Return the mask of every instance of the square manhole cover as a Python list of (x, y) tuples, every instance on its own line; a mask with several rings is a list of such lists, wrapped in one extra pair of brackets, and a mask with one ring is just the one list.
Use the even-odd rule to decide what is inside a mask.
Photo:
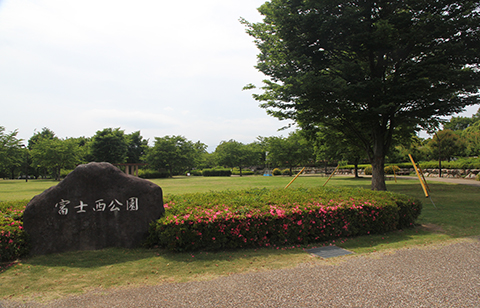
[(328, 258), (341, 256), (351, 254), (353, 253), (349, 251), (336, 246), (325, 246), (323, 247), (315, 248), (307, 250), (305, 251), (316, 256), (324, 258)]

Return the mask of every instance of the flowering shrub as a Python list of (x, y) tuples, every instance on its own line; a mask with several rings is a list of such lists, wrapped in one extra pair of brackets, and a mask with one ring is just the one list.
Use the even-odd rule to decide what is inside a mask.
[(334, 238), (386, 232), (413, 225), (421, 210), (421, 203), (402, 195), (355, 189), (308, 189), (303, 188), (284, 190), (262, 190), (214, 192), (203, 194), (192, 194), (170, 197), (165, 205), (166, 215), (151, 225), (147, 246), (157, 245), (175, 251), (188, 251), (200, 249), (216, 250), (214, 249), (278, 246), (319, 242)]
[(27, 254), (29, 249), (27, 233), (23, 229), (23, 212), (27, 201), (21, 201), (19, 202), (4, 202), (0, 204), (0, 261), (3, 262), (13, 260), (19, 257)]

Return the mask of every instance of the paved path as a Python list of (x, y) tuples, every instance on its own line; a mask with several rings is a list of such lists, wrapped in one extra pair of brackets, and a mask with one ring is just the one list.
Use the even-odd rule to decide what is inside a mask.
[(243, 274), (237, 274), (204, 282), (175, 283), (156, 286), (114, 290), (102, 293), (89, 293), (58, 300), (47, 305), (4, 303), (5, 307), (82, 307), (120, 307), (124, 308), (135, 307), (403, 307), (480, 307), (480, 240), (467, 240), (463, 242), (444, 246), (430, 246), (426, 248), (403, 249), (395, 252), (382, 252), (359, 256), (339, 257), (339, 265), (319, 265), (305, 264), (289, 269)]

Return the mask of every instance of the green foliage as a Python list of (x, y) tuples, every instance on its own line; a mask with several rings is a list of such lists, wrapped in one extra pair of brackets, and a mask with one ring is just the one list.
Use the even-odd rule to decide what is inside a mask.
[(73, 171), (73, 169), (61, 169), (60, 174), (60, 178), (65, 178), (69, 173)]
[(447, 129), (448, 130), (442, 130), (435, 134), (433, 138), (429, 141), (428, 145), (431, 151), (430, 155), (430, 159), (437, 159), (446, 160), (450, 161), (452, 157), (462, 157), (465, 153), (465, 144), (464, 140), (460, 138), (460, 134), (459, 134)]
[(223, 141), (216, 147), (215, 152), (218, 164), (224, 166), (232, 168), (238, 167), (240, 176), (241, 174), (242, 176), (244, 167), (252, 166), (256, 165), (260, 163), (261, 153), (260, 149), (255, 143), (251, 144), (244, 144), (240, 142), (233, 140), (228, 141)]
[[(254, 171), (248, 170), (243, 169), (242, 171), (242, 175), (253, 175), (255, 174)], [(237, 168), (233, 168), (232, 173), (234, 175), (240, 175), (240, 170)]]
[(232, 171), (229, 169), (218, 169), (214, 168), (212, 169), (203, 169), (202, 171), (202, 175), (206, 177), (213, 176), (230, 176), (232, 175)]
[(67, 139), (63, 140), (56, 137), (50, 138), (38, 138), (35, 143), (31, 146), (30, 155), (31, 155), (32, 163), (35, 167), (40, 169), (49, 170), (54, 179), (60, 179), (60, 175), (61, 169), (73, 169), (80, 161), (80, 157), (77, 155), (79, 147), (75, 139)]
[(148, 179), (163, 178), (167, 178), (170, 176), (169, 172), (164, 171), (160, 171), (148, 169), (139, 169), (138, 172), (138, 176), (141, 178)]
[(287, 175), (291, 176), (292, 174), (291, 170), (289, 169), (285, 169), (281, 171), (282, 173), (282, 175)]
[(192, 170), (187, 172), (185, 172), (187, 173), (185, 174), (190, 173), (191, 176), (202, 176), (203, 174), (202, 175), (202, 170)]
[[(443, 161), (442, 162), (442, 169), (480, 169), (480, 158), (462, 158), (455, 161), (449, 161), (451, 162)], [(422, 169), (434, 169), (439, 168), (439, 166), (438, 161), (429, 161), (425, 162), (420, 162), (419, 164)]]
[(124, 131), (119, 128), (106, 128), (101, 131), (97, 131), (92, 140), (91, 147), (91, 151), (92, 159), (97, 162), (108, 162), (113, 164), (118, 163), (125, 163), (127, 158), (128, 150), (128, 145), (126, 136), (124, 133)]
[(367, 165), (369, 166), (365, 167), (364, 172), (365, 175), (372, 175), (372, 167), (371, 165)]
[[(461, 132), (461, 135), (464, 139), (466, 144), (466, 151), (468, 155), (473, 156), (480, 156), (480, 118), (477, 118), (476, 122), (475, 122), (469, 127), (468, 128)], [(476, 114), (480, 113), (480, 108), (478, 113)]]
[(172, 196), (165, 200), (166, 215), (151, 225), (147, 246), (157, 245), (175, 251), (188, 251), (202, 249), (227, 249), (249, 247), (264, 247), (311, 243), (340, 237), (387, 232), (400, 228), (412, 227), (421, 210), (421, 203), (406, 196), (387, 193), (381, 193), (358, 189), (330, 189), (316, 188), (314, 189), (276, 189), (272, 190), (260, 189), (189, 194)]
[(0, 202), (0, 261), (2, 262), (11, 261), (28, 254), (29, 246), (28, 234), (23, 229), (23, 213), (27, 200), (21, 200), (23, 201), (7, 202)]
[(146, 140), (140, 135), (140, 131), (138, 131), (130, 134), (126, 135), (127, 147), (127, 156), (126, 163), (140, 163), (142, 162), (148, 148), (148, 140)]
[(159, 170), (168, 170), (171, 176), (178, 174), (184, 174), (185, 171), (193, 169), (195, 167), (195, 163), (205, 150), (205, 145), (199, 142), (195, 143), (182, 136), (167, 136), (160, 138), (156, 137), (154, 146), (148, 151), (147, 158), (147, 162), (150, 168), (153, 168)]
[(274, 176), (277, 175), (282, 175), (282, 171), (278, 168), (275, 168), (272, 172), (272, 173)]
[(15, 174), (15, 171), (19, 169), (21, 165), (25, 163), (27, 153), (22, 149), (21, 139), (17, 138), (18, 131), (16, 130), (12, 132), (6, 133), (4, 127), (0, 125), (0, 177), (7, 177), (14, 178)]
[(401, 169), (397, 166), (391, 165), (390, 166), (386, 166), (384, 169), (385, 174), (390, 174), (399, 173), (397, 172)]
[(420, 127), (427, 128), (438, 123), (438, 118), (462, 111), (463, 107), (479, 103), (478, 89), (480, 72), (477, 68), (479, 61), (479, 34), (477, 30), (480, 19), (477, 1), (355, 1), (300, 1), (277, 0), (265, 2), (258, 10), (264, 17), (263, 22), (253, 23), (243, 21), (259, 50), (256, 68), (267, 77), (262, 87), (263, 93), (252, 95), (270, 115), (282, 119), (291, 119), (302, 127), (321, 127), (340, 132), (352, 143), (356, 140), (361, 143), (373, 165), (372, 189), (386, 190), (383, 171), (385, 157), (398, 138), (408, 136)]
[(305, 165), (314, 161), (314, 146), (302, 135), (300, 131), (296, 131), (289, 134), (288, 138), (280, 137), (270, 137), (264, 138), (264, 141), (268, 150), (267, 160), (269, 164), (275, 166), (292, 168), (301, 165)]

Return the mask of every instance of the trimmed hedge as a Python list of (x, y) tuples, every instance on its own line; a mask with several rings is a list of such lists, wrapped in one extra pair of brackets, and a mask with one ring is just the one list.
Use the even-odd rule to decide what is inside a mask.
[(384, 169), (384, 173), (387, 174), (394, 174), (399, 172), (400, 170), (400, 168), (398, 166), (394, 165), (389, 165), (391, 166), (386, 166)]
[[(442, 169), (480, 169), (480, 158), (462, 158), (455, 161), (442, 161)], [(438, 161), (429, 161), (427, 162), (420, 162), (419, 164), (422, 169), (437, 169), (439, 166)]]
[(189, 194), (171, 197), (165, 205), (166, 215), (150, 226), (150, 234), (146, 243), (148, 247), (159, 246), (174, 251), (190, 251), (202, 249), (213, 250), (252, 247), (263, 247), (313, 243), (341, 237), (388, 232), (413, 226), (422, 209), (421, 202), (403, 195), (359, 189), (318, 188), (312, 189), (299, 188), (286, 190), (278, 189), (273, 190), (261, 189), (239, 191), (213, 192), (202, 194)]
[[(254, 171), (252, 171), (249, 169), (242, 169), (242, 175), (254, 175)], [(235, 175), (240, 175), (240, 173), (239, 169), (235, 168), (234, 167), (232, 174)]]
[(189, 172), (191, 176), (202, 176), (202, 170), (190, 170), (192, 171), (187, 171), (185, 174), (187, 175)]
[(282, 175), (287, 175), (291, 176), (292, 174), (290, 171), (290, 169), (286, 169), (282, 170)]
[(138, 175), (140, 178), (149, 179), (162, 178), (166, 178), (170, 177), (170, 176), (169, 172), (165, 171), (160, 171), (148, 169), (139, 169), (138, 171)]
[(231, 176), (232, 174), (231, 170), (229, 169), (203, 169), (202, 171), (202, 175), (205, 176)]
[(23, 212), (28, 201), (29, 200), (21, 200), (23, 201), (7, 202), (0, 202), (0, 261), (3, 262), (14, 260), (29, 253), (29, 240), (28, 235), (23, 228)]

